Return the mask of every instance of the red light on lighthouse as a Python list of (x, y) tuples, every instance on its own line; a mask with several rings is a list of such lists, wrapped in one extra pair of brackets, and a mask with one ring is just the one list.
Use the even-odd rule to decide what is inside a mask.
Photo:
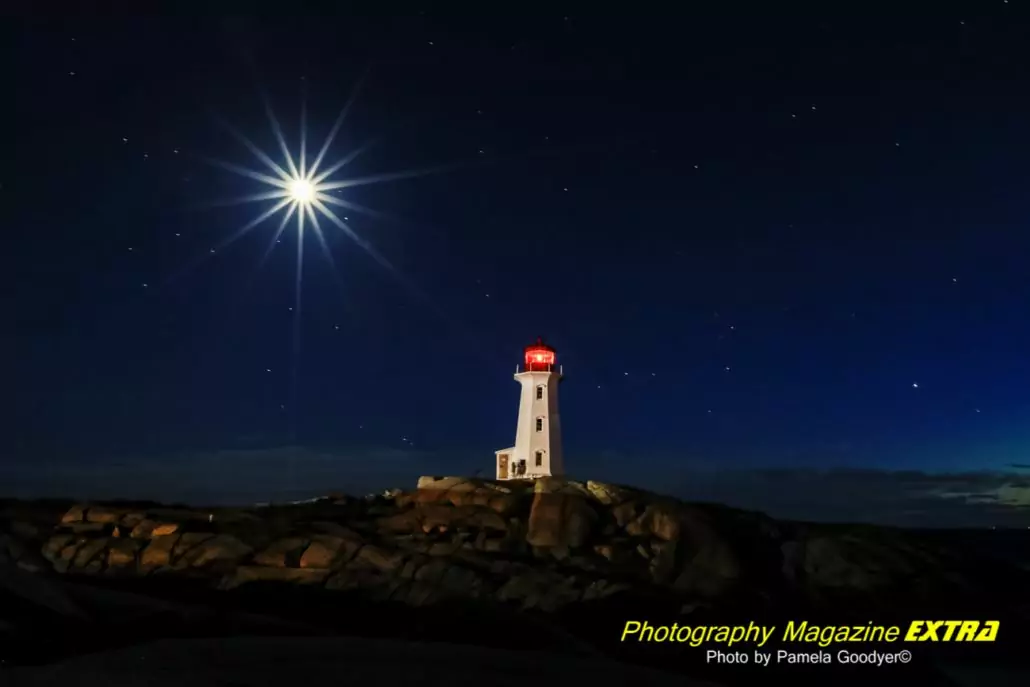
[(551, 371), (555, 363), (556, 357), (556, 353), (554, 349), (544, 343), (542, 338), (538, 338), (536, 343), (524, 348), (524, 353), (525, 367), (527, 371)]

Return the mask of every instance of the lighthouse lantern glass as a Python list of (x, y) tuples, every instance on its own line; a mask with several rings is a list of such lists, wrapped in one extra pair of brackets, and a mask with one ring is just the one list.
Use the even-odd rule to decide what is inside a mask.
[(527, 365), (533, 364), (542, 365), (553, 365), (555, 360), (555, 353), (552, 351), (536, 349), (538, 350), (531, 350), (526, 352), (526, 361)]

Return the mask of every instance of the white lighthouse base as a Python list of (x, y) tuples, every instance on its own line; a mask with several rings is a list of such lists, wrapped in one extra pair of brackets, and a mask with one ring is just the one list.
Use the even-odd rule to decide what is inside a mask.
[(515, 455), (515, 446), (495, 451), (496, 480), (531, 480), (550, 476), (546, 469), (532, 465), (526, 459), (516, 460)]

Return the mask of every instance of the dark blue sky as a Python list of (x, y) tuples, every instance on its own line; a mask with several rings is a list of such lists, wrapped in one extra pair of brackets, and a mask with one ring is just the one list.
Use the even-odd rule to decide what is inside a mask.
[[(561, 399), (569, 471), (668, 488), (711, 473), (782, 471), (860, 469), (894, 481), (891, 471), (993, 473), (987, 501), (1026, 522), (1027, 484), (1013, 465), (1030, 462), (1030, 240), (1028, 236), (1030, 15), (1020, 2), (990, 1), (914, 15), (754, 14), (669, 16), (665, 21), (554, 15), (515, 18), (375, 17), (29, 22), (7, 28), (16, 70), (0, 177), (12, 339), (3, 461), (15, 493), (89, 491), (113, 483), (159, 496), (216, 499), (280, 489), (275, 455), (338, 457), (327, 477), (290, 484), (299, 491), (414, 480), (417, 474), (490, 471), (493, 450), (512, 443), (518, 386), (510, 377), (523, 346), (542, 334), (557, 350), (567, 376)], [(364, 73), (365, 78), (326, 162), (372, 144), (333, 178), (445, 167), (435, 173), (344, 189), (339, 198), (383, 213), (339, 212), (395, 269), (386, 269), (332, 225), (323, 227), (334, 268), (311, 231), (305, 235), (301, 308), (295, 302), (297, 233), (288, 229), (274, 245), (275, 218), (211, 255), (211, 249), (274, 203), (210, 204), (268, 188), (208, 161), (263, 168), (221, 121), (282, 162), (261, 98), (267, 96), (295, 152), (303, 102), (312, 157)], [(181, 466), (159, 480), (169, 491), (114, 478), (142, 465)], [(271, 468), (214, 470), (203, 456), (228, 456), (271, 459)]]

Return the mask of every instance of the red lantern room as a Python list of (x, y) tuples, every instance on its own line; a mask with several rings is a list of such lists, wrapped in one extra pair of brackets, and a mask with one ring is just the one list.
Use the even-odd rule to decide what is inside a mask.
[(554, 349), (543, 342), (542, 338), (538, 337), (537, 342), (524, 348), (525, 371), (552, 371), (556, 360), (556, 353)]

